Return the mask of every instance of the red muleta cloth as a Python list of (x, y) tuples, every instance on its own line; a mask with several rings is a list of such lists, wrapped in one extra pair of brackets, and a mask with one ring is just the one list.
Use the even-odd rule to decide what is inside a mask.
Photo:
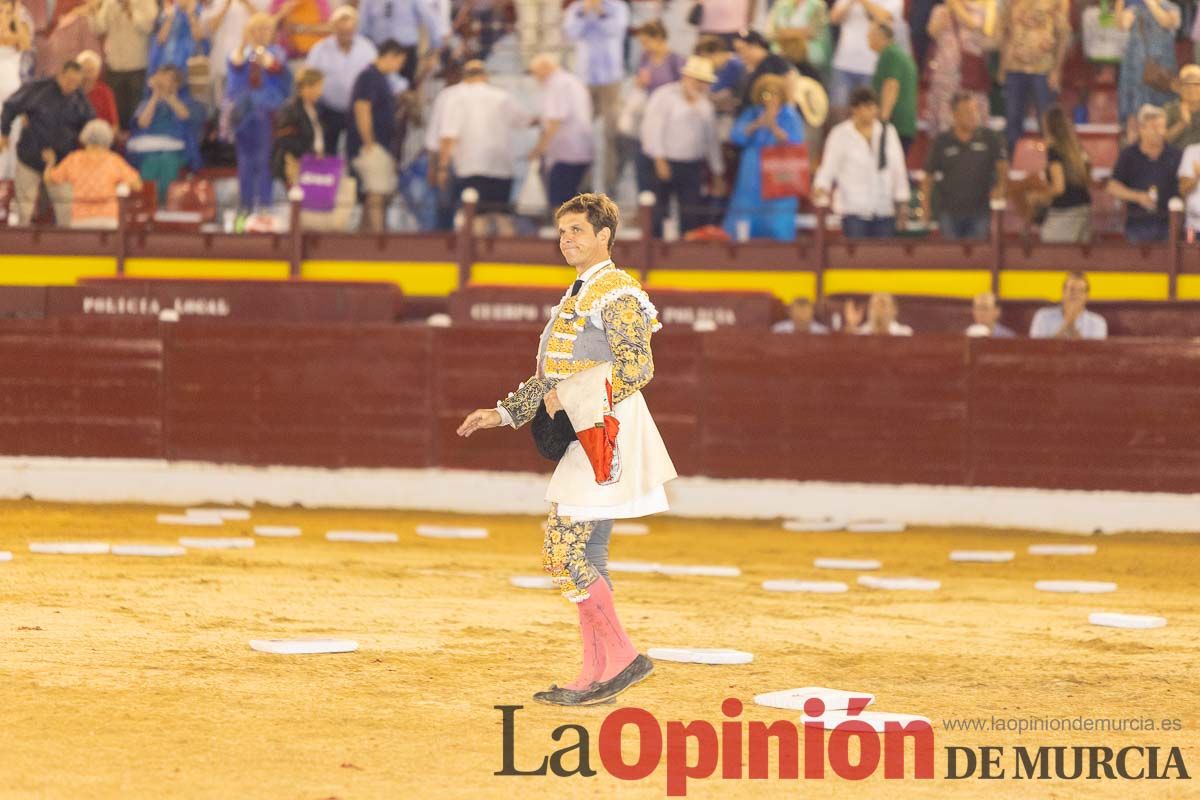
[(616, 446), (620, 423), (612, 413), (612, 391), (611, 382), (605, 380), (605, 387), (607, 398), (607, 405), (602, 421), (582, 430), (575, 432), (592, 466), (597, 484), (606, 485), (615, 481), (619, 476), (619, 458)]

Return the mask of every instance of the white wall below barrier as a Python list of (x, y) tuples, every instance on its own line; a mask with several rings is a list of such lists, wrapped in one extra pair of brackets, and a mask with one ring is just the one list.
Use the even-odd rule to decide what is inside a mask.
[[(256, 467), (162, 460), (0, 457), (0, 498), (85, 503), (140, 503), (170, 505), (224, 504), (439, 511), (485, 514), (490, 513), (543, 514), (547, 474), (431, 469), (331, 469), (291, 467)], [(744, 479), (679, 478), (667, 485), (672, 515), (680, 517), (762, 519), (794, 517), (888, 518), (918, 525), (1024, 528), (1088, 534), (1133, 531), (1200, 532), (1200, 495), (909, 485), (854, 484)]]

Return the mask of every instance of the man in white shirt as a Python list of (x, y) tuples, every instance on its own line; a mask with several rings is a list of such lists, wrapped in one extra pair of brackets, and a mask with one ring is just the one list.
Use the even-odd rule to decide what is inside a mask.
[(680, 212), (680, 232), (686, 232), (702, 226), (706, 222), (701, 193), (705, 163), (713, 174), (718, 194), (723, 194), (724, 165), (721, 153), (715, 110), (707, 95), (716, 78), (711, 62), (699, 56), (691, 56), (681, 71), (681, 80), (662, 85), (649, 97), (640, 129), (642, 152), (654, 163), (657, 201), (654, 208), (655, 236), (661, 236), (663, 219), (669, 208), (671, 195), (677, 199)]
[(1089, 282), (1084, 272), (1072, 271), (1065, 277), (1061, 305), (1039, 309), (1033, 317), (1029, 334), (1031, 338), (1102, 339), (1107, 339), (1107, 323), (1103, 317), (1085, 309), (1090, 290)]
[(325, 76), (324, 87), (318, 108), (326, 138), (327, 151), (332, 154), (337, 152), (339, 139), (351, 123), (351, 99), (354, 83), (360, 73), (375, 60), (378, 54), (375, 46), (369, 39), (357, 33), (359, 21), (357, 10), (351, 6), (343, 6), (336, 9), (329, 18), (334, 33), (322, 39), (311, 48), (306, 59), (306, 66), (319, 70)]
[[(452, 194), (457, 203), (465, 189), (473, 187), (479, 194), (478, 207), (481, 215), (502, 215), (507, 211), (512, 189), (515, 157), (512, 136), (514, 129), (528, 126), (531, 121), (509, 93), (489, 83), (485, 63), (480, 60), (470, 60), (464, 66), (463, 79), (446, 103), (441, 121), (438, 164), (434, 184), (439, 187), (447, 182), (452, 168), (455, 175)], [(511, 220), (493, 217), (501, 234), (512, 235)]]
[(873, 238), (894, 236), (897, 228), (905, 224), (910, 191), (904, 151), (894, 127), (880, 123), (878, 101), (870, 88), (858, 88), (851, 94), (851, 118), (833, 127), (826, 142), (824, 155), (814, 182), (814, 199), (819, 204), (827, 203), (833, 184), (838, 184), (834, 210), (842, 216), (842, 231), (847, 238)]
[[(455, 92), (462, 86), (460, 74), (454, 74), (453, 79), (458, 82), (448, 84), (436, 94), (427, 118), (423, 147), (427, 151), (429, 180), (436, 181), (445, 111), (446, 107)], [(452, 162), (449, 181), (434, 188), (438, 189), (435, 230), (452, 231), (456, 206), (456, 201), (452, 194), (453, 184), (455, 177)]]
[(1179, 186), (1179, 195), (1186, 201), (1186, 221), (1187, 229), (1194, 235), (1200, 231), (1200, 144), (1189, 144), (1183, 150), (1177, 175)]
[(555, 208), (578, 194), (581, 183), (594, 158), (594, 140), (592, 128), (592, 102), (586, 85), (576, 76), (560, 67), (555, 57), (548, 54), (540, 54), (531, 61), (529, 71), (541, 85), (542, 95), (540, 118), (542, 132), (539, 140), (529, 155), (530, 160), (542, 160), (549, 206)]
[(838, 42), (832, 61), (832, 73), (830, 83), (830, 107), (843, 110), (850, 103), (850, 96), (854, 89), (870, 85), (878, 57), (868, 44), (868, 33), (872, 22), (895, 26), (902, 18), (904, 0), (837, 0), (831, 9), (830, 20), (832, 24), (841, 26)]

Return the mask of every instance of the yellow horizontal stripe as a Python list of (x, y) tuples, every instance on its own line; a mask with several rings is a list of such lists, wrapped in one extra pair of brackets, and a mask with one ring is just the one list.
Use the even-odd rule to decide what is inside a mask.
[(390, 262), (313, 260), (304, 262), (301, 268), (301, 274), (304, 279), (331, 281), (365, 281), (393, 283), (401, 287), (405, 294), (415, 296), (447, 296), (458, 288), (458, 266), (452, 262)]
[(1184, 275), (1177, 278), (1177, 298), (1181, 300), (1200, 300), (1200, 275)]
[(650, 271), (647, 282), (654, 288), (711, 291), (765, 291), (775, 294), (786, 303), (798, 296), (814, 299), (816, 286), (814, 273), (804, 272), (733, 270), (661, 270), (655, 269)]
[(79, 279), (89, 277), (110, 277), (116, 274), (116, 259), (108, 256), (63, 256), (8, 255), (0, 257), (0, 285), (74, 285)]
[(966, 298), (990, 290), (990, 272), (978, 270), (827, 270), (824, 276), (825, 294), (830, 295), (853, 293), (888, 292), (905, 295), (956, 297)]
[(244, 261), (225, 259), (129, 258), (125, 264), (125, 276), (136, 278), (224, 279), (253, 279), (286, 280), (289, 276), (289, 264), (285, 261)]
[[(1166, 274), (1099, 272), (1088, 274), (1090, 289), (1090, 298), (1094, 300), (1166, 300), (1168, 296), (1168, 278)], [(1054, 301), (1061, 299), (1065, 271), (1013, 271), (1000, 273), (1000, 296), (1009, 299), (1038, 299)]]
[(471, 272), (471, 283), (477, 285), (506, 285), (562, 288), (571, 284), (577, 273), (573, 268), (561, 265), (528, 265), (509, 263), (474, 263)]

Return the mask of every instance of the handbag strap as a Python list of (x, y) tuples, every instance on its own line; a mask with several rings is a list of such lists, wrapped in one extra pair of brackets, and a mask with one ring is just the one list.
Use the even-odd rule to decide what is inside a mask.
[(887, 158), (887, 136), (889, 125), (889, 121), (881, 121), (882, 126), (881, 131), (881, 135), (877, 161), (877, 171), (882, 171), (886, 168), (888, 163)]

